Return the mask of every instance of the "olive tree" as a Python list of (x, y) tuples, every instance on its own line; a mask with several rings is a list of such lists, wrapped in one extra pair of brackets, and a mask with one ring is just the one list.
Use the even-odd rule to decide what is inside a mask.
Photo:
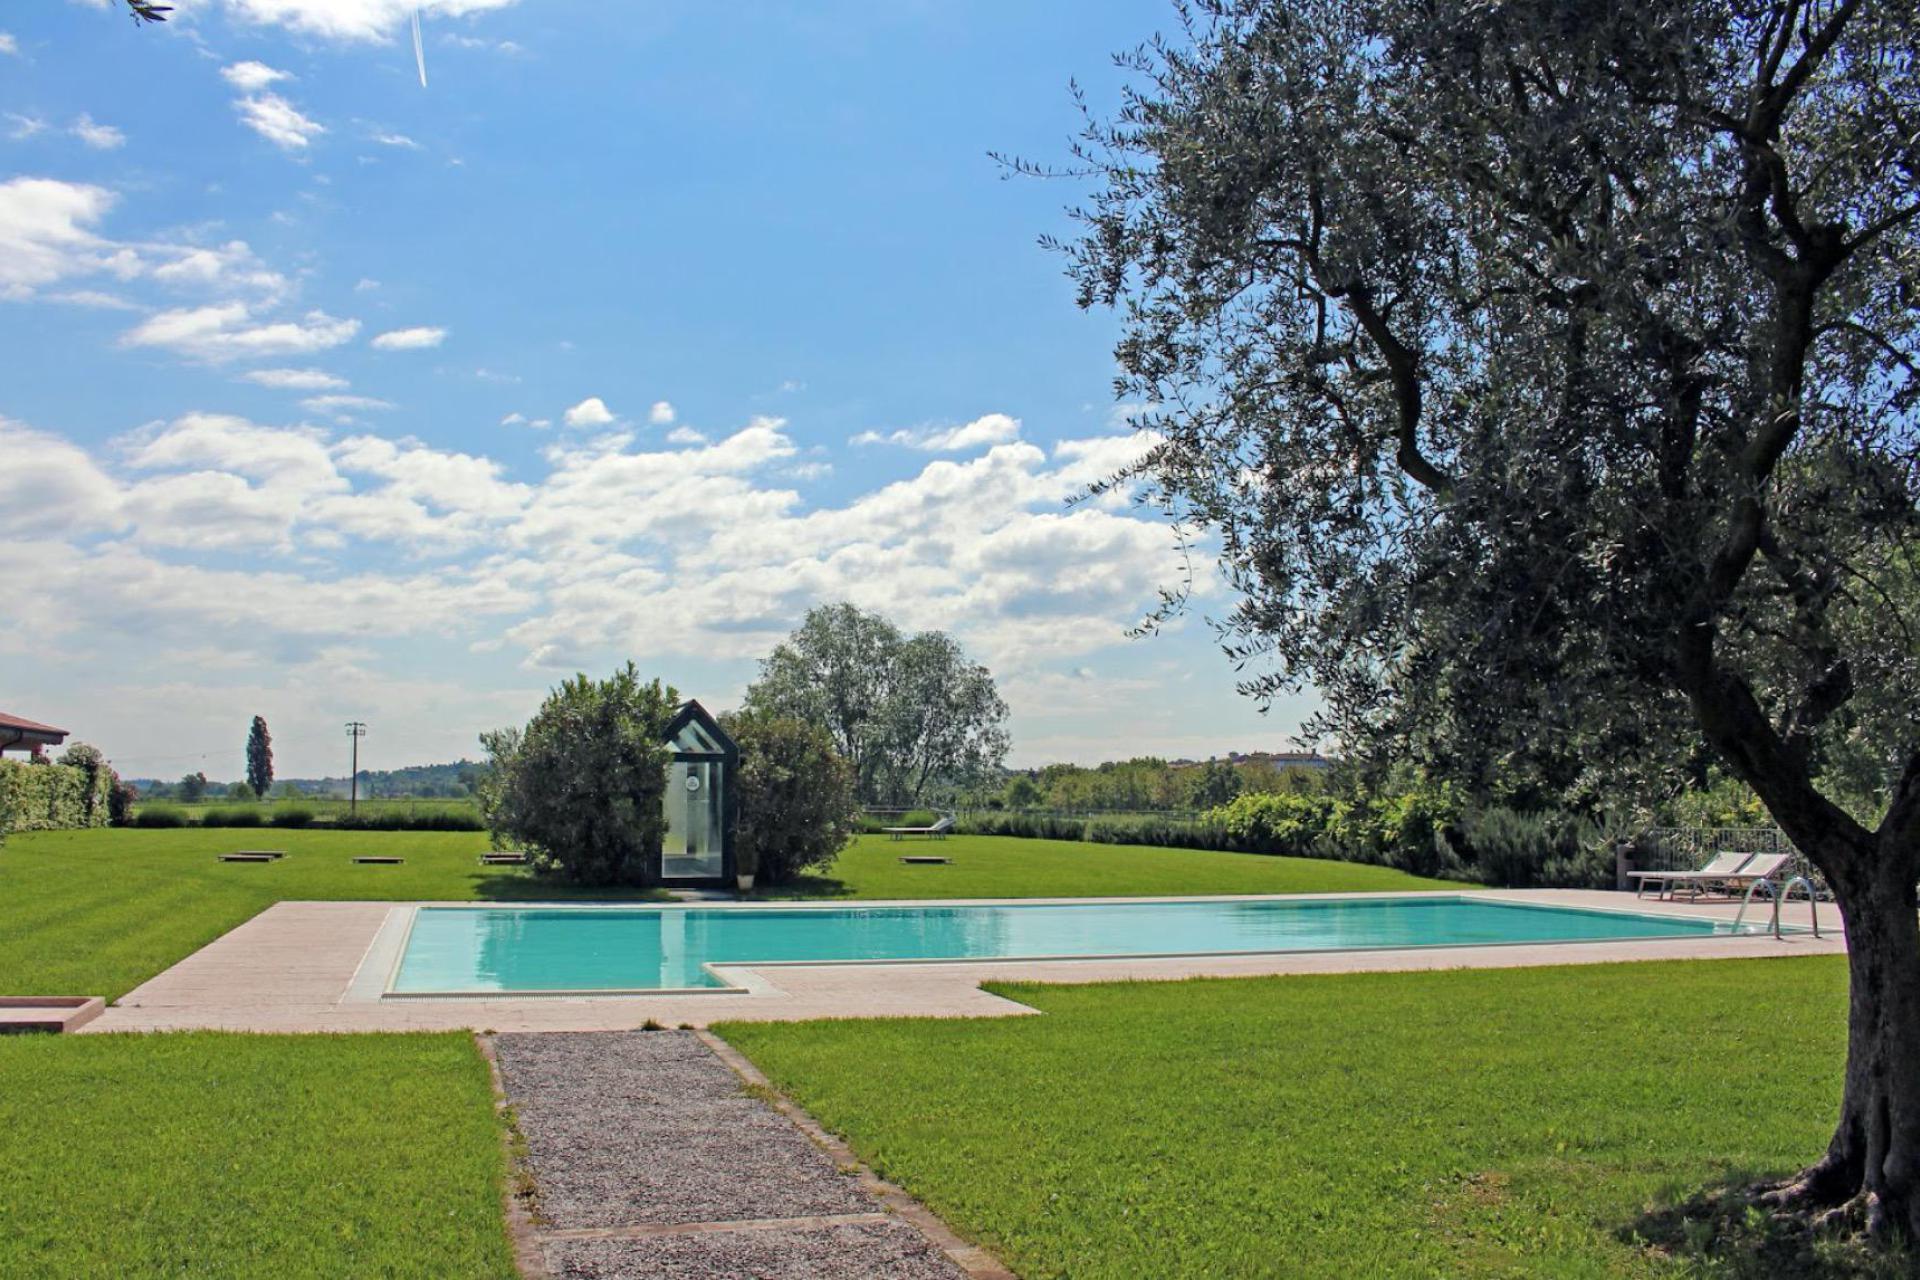
[[(1181, 32), (1124, 57), (1132, 85), (1112, 118), (1093, 116), (1077, 152), (1094, 191), (1066, 251), (1082, 305), (1118, 308), (1121, 397), (1146, 405), (1144, 460), (1111, 483), (1138, 487), (1217, 540), (1240, 605), (1222, 625), (1256, 695), (1311, 683), (1327, 708), (1317, 728), (1349, 748), (1425, 758), (1481, 780), (1507, 773), (1548, 789), (1587, 789), (1702, 743), (1750, 787), (1832, 887), (1848, 931), (1851, 982), (1847, 1070), (1838, 1125), (1823, 1158), (1767, 1195), (1774, 1205), (1884, 1234), (1920, 1234), (1920, 673), (1914, 582), (1919, 438), (1915, 303), (1920, 296), (1920, 18), (1906, 0), (1510, 0), (1501, 4), (1438, 0), (1206, 0), (1182, 11)], [(1877, 783), (1879, 802), (1864, 819), (1836, 804), (1824, 772), (1839, 750)]]

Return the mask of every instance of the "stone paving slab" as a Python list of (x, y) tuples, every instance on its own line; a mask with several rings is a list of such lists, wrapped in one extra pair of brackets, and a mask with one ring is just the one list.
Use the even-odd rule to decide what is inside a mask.
[(565, 1241), (546, 1248), (553, 1276), (568, 1280), (799, 1280), (953, 1280), (962, 1273), (924, 1237), (904, 1222), (893, 1222), (618, 1239)]

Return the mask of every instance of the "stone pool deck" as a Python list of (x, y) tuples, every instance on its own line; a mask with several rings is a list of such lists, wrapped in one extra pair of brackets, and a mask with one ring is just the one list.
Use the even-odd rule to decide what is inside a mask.
[[(1838, 916), (1830, 903), (1819, 909), (1824, 938), (1754, 936), (1380, 950), (1039, 960), (728, 966), (719, 971), (745, 991), (592, 996), (381, 997), (409, 908), (436, 903), (284, 902), (270, 908), (127, 994), (86, 1027), (82, 1033), (184, 1029), (308, 1032), (474, 1029), (506, 1032), (630, 1030), (652, 1021), (671, 1027), (735, 1020), (798, 1020), (828, 1017), (1013, 1016), (1033, 1013), (1028, 1007), (980, 990), (986, 981), (1096, 982), (1109, 980), (1538, 966), (1664, 959), (1705, 959), (1842, 953)], [(1468, 891), (1472, 898), (1730, 919), (1738, 903), (1660, 903), (1625, 893), (1567, 890)], [(974, 899), (932, 903), (833, 902), (821, 906), (965, 905)], [(1809, 906), (1794, 902), (1782, 915), (1791, 926), (1808, 924)], [(1418, 897), (1426, 895), (1294, 895), (1324, 899)], [(1765, 921), (1766, 905), (1758, 902), (1750, 916)], [(1027, 900), (1083, 903), (1101, 899)]]

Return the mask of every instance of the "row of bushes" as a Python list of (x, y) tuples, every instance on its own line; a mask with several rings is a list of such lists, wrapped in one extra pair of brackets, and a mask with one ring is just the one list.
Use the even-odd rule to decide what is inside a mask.
[(1612, 887), (1616, 834), (1585, 817), (1557, 812), (1530, 812), (1465, 804), (1444, 784), (1369, 797), (1346, 798), (1316, 792), (1246, 794), (1190, 820), (1152, 814), (1082, 817), (1011, 811), (970, 813), (960, 820), (959, 830), (972, 834), (1202, 849), (1337, 860), (1388, 866), (1419, 875), (1509, 887)]
[(1083, 816), (1045, 812), (1007, 811), (978, 811), (961, 816), (956, 825), (961, 833), (1070, 841), (1207, 849), (1230, 848), (1223, 829), (1207, 817), (1190, 818), (1154, 813)]
[(266, 827), (298, 829), (320, 826), (333, 830), (396, 831), (481, 831), (487, 829), (478, 814), (473, 812), (373, 812), (322, 817), (309, 809), (277, 805), (265, 811), (259, 808), (231, 808), (211, 809), (196, 817), (182, 809), (157, 806), (142, 807), (134, 816), (130, 825), (150, 829), (196, 827), (215, 828), (257, 828)]

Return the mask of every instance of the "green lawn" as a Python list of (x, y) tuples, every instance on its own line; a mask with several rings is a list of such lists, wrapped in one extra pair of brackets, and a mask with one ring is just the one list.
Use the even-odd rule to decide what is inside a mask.
[(1681, 1276), (1786, 1274), (1778, 1254), (1676, 1259), (1631, 1240), (1641, 1214), (1716, 1181), (1791, 1171), (1820, 1153), (1836, 1114), (1845, 1028), (1845, 969), (1840, 959), (1818, 958), (1074, 986), (1006, 985), (993, 988), (1045, 1011), (1045, 1018), (732, 1024), (719, 1030), (871, 1163), (1027, 1277)]
[[(520, 868), (481, 868), (475, 860), (488, 845), (484, 834), (188, 829), (63, 831), (14, 835), (0, 851), (0, 994), (100, 994), (114, 999), (277, 901), (309, 899), (503, 899), (568, 896), (564, 887), (539, 882)], [(250, 848), (284, 849), (289, 856), (267, 864), (220, 864), (217, 853)], [(356, 866), (351, 857), (367, 853), (404, 856), (401, 866)]]
[(261, 814), (264, 822), (280, 811), (305, 811), (326, 820), (344, 817), (351, 811), (373, 816), (399, 814), (407, 816), (441, 814), (479, 815), (478, 801), (470, 798), (423, 798), (359, 799), (356, 809), (345, 797), (277, 797), (264, 801), (211, 796), (191, 803), (165, 800), (140, 801), (134, 812), (166, 811), (177, 812), (195, 821), (211, 810), (228, 811), (254, 810)]
[[(1463, 888), (1459, 884), (1422, 879), (1388, 868), (1318, 860), (1166, 848), (965, 835), (936, 841), (860, 836), (824, 876), (814, 877), (799, 887), (800, 896), (849, 896), (867, 898), (1122, 896), (1397, 891)], [(907, 866), (898, 859), (908, 855), (946, 856), (954, 860), (949, 866)]]
[[(0, 852), (0, 994), (100, 994), (114, 999), (277, 901), (310, 899), (505, 900), (637, 896), (631, 892), (582, 891), (511, 868), (481, 868), (475, 859), (488, 846), (484, 834), (203, 829), (163, 830), (97, 830), (16, 834)], [(871, 898), (1344, 891), (1443, 887), (1383, 868), (1261, 856), (987, 837), (958, 837), (931, 846), (956, 860), (951, 867), (906, 867), (897, 862), (903, 851), (923, 852), (923, 845), (862, 836), (834, 867), (833, 878), (812, 880), (800, 892)], [(289, 856), (268, 864), (220, 864), (217, 853), (250, 848), (284, 849)], [(402, 866), (355, 866), (352, 856), (372, 853), (404, 856)]]
[(7, 1182), (0, 1199), (0, 1275), (24, 1277), (277, 1277), (460, 1277), (474, 1280), (515, 1275), (500, 1212), (502, 1164), (486, 1069), (470, 1037), (463, 1034), (289, 1037), (196, 1033), (160, 1036), (0, 1037), (0, 1165)]

